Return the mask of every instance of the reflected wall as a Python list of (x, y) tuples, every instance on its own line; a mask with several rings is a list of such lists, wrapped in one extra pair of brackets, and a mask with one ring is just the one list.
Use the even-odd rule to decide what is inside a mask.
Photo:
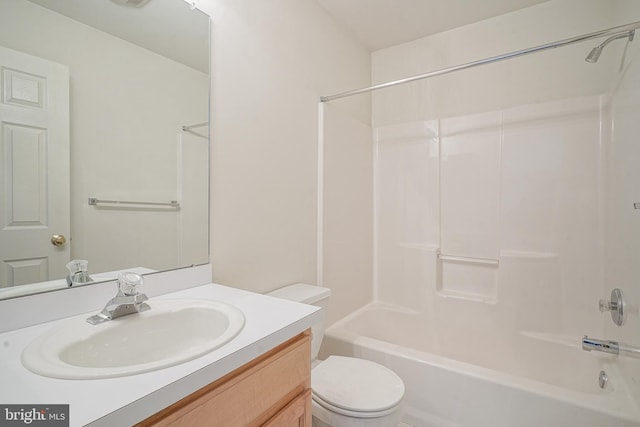
[[(67, 236), (71, 249), (71, 258), (89, 259), (90, 273), (136, 267), (158, 270), (208, 262), (208, 127), (186, 133), (181, 131), (182, 126), (209, 121), (209, 74), (178, 62), (27, 1), (3, 1), (1, 5), (4, 18), (0, 27), (0, 45), (62, 64), (69, 68), (70, 75), (71, 215), (71, 236)], [(181, 209), (97, 207), (87, 204), (90, 197), (109, 200), (162, 201), (181, 200)], [(185, 183), (189, 183), (190, 192), (185, 192)], [(143, 8), (130, 13), (145, 13)]]

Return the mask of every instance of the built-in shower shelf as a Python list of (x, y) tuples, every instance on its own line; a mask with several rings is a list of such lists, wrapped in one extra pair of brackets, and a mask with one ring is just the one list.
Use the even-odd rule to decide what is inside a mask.
[(452, 298), (481, 303), (486, 304), (497, 304), (498, 302), (497, 296), (490, 296), (463, 291), (458, 291), (450, 289), (438, 289), (436, 294), (441, 297), (448, 298)]
[(497, 299), (499, 260), (495, 259), (438, 254), (436, 270), (436, 287), (440, 296), (450, 297), (485, 303), (496, 304)]
[(546, 258), (558, 258), (558, 253), (548, 252), (524, 251), (511, 250), (500, 250), (500, 257), (507, 258), (537, 259)]
[(480, 258), (459, 256), (448, 255), (442, 254), (438, 254), (438, 257), (440, 260), (447, 261), (463, 263), (476, 264), (492, 266), (499, 266), (499, 260), (497, 259)]
[(403, 248), (412, 249), (431, 251), (438, 252), (440, 249), (439, 245), (424, 243), (403, 242), (398, 244), (398, 246)]

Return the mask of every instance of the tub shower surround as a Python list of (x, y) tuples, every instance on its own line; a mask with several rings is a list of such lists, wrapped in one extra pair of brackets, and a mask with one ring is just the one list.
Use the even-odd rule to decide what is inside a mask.
[[(637, 360), (624, 361), (634, 367), (622, 369), (615, 356), (581, 350), (582, 335), (604, 336), (606, 318), (598, 313), (598, 300), (606, 296), (604, 250), (605, 204), (612, 143), (613, 95), (580, 97), (521, 106), (492, 112), (378, 127), (374, 132), (375, 301), (333, 325), (326, 333), (323, 353), (369, 358), (389, 366), (407, 382), (406, 423), (423, 426), (512, 426), (565, 425), (630, 427), (640, 425), (640, 411), (629, 372), (638, 372)], [(604, 389), (599, 388), (599, 371), (606, 371), (609, 381)]]
[[(529, 105), (495, 112), (382, 127), (375, 130), (375, 168), (376, 292), (380, 300), (421, 311), (439, 308), (430, 306), (434, 301), (460, 300), (484, 303), (473, 324), (462, 320), (458, 326), (465, 330), (472, 328), (484, 336), (498, 319), (518, 330), (552, 333), (561, 324), (567, 334), (580, 338), (585, 330), (601, 331), (600, 319), (587, 310), (567, 310), (576, 307), (597, 306), (603, 277), (601, 243), (604, 158), (602, 144), (608, 126), (601, 118), (606, 114), (606, 98), (596, 96)], [(456, 318), (456, 308), (454, 304), (442, 310)], [(583, 288), (580, 294), (563, 295), (564, 291)], [(549, 316), (538, 316), (542, 308)]]

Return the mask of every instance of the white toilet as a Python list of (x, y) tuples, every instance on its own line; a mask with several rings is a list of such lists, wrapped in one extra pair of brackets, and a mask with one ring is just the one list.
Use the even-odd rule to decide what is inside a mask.
[[(323, 320), (312, 327), (312, 343), (311, 347), (312, 365), (311, 381), (312, 385), (312, 411), (314, 427), (393, 427), (399, 422), (401, 411), (400, 411), (405, 388), (402, 379), (391, 370), (377, 363), (362, 359), (338, 356), (330, 356), (324, 362), (317, 359), (325, 328)], [(306, 284), (295, 284), (275, 290), (267, 295), (322, 307), (326, 316), (330, 289)]]

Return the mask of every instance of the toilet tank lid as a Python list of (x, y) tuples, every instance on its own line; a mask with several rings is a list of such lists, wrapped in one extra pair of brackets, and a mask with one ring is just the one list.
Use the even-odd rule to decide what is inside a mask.
[(313, 285), (301, 283), (297, 283), (280, 288), (268, 293), (267, 295), (275, 297), (307, 304), (312, 304), (329, 297), (332, 291), (329, 288)]

